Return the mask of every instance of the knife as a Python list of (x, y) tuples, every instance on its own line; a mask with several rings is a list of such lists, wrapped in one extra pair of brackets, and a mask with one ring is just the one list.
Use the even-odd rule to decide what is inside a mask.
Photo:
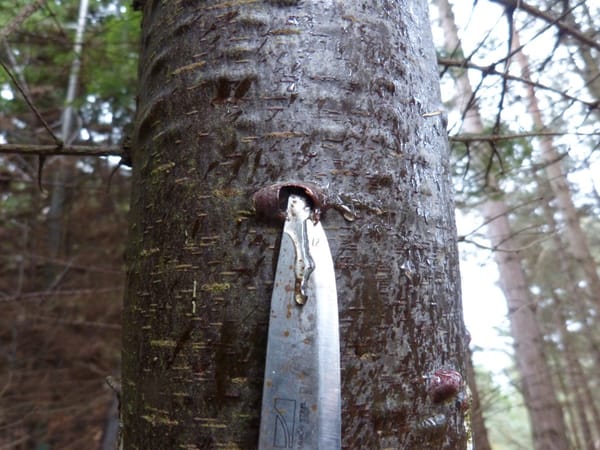
[(306, 197), (300, 194), (289, 194), (271, 302), (259, 440), (259, 450), (281, 449), (334, 450), (341, 448), (341, 398), (339, 324), (334, 267), (328, 242), (319, 218), (319, 212)]

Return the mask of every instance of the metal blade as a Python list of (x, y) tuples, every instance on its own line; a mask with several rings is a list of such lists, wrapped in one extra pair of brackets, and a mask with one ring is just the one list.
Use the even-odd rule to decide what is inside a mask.
[(278, 449), (336, 450), (341, 448), (341, 417), (339, 323), (334, 269), (328, 242), (320, 222), (315, 223), (311, 218), (311, 212), (304, 197), (290, 194), (272, 296), (261, 418), (259, 450)]

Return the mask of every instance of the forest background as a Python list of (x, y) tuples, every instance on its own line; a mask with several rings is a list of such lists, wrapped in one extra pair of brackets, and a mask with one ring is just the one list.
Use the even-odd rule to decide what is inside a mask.
[[(474, 426), (475, 437), (484, 434), (493, 449), (531, 449), (533, 444), (518, 366), (514, 361), (510, 295), (515, 279), (502, 279), (502, 255), (518, 262), (526, 283), (526, 308), (531, 309), (542, 339), (547, 375), (562, 406), (573, 448), (600, 449), (599, 378), (600, 361), (598, 256), (600, 245), (598, 215), (600, 210), (598, 146), (600, 142), (600, 7), (591, 1), (533, 1), (525, 3), (507, 0), (456, 2), (452, 24), (444, 1), (438, 0), (430, 7), (454, 163), (465, 311), (475, 366), (472, 417), (482, 416), (486, 428)], [(96, 448), (110, 448), (113, 436), (120, 355), (120, 318), (124, 281), (123, 253), (126, 237), (130, 174), (127, 164), (127, 136), (135, 108), (140, 15), (128, 1), (77, 1), (0, 1), (0, 203), (0, 395), (0, 448), (90, 448), (90, 436)], [(501, 216), (510, 226), (510, 234), (493, 227)], [(492, 214), (485, 206), (503, 206)], [(66, 143), (57, 150), (58, 136)]]

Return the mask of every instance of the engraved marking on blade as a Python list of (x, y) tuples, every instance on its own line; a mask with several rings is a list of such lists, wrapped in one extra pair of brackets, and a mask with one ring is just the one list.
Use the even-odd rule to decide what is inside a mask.
[(296, 400), (291, 399), (274, 398), (274, 409), (276, 416), (274, 427), (273, 446), (277, 448), (293, 448), (293, 443), (295, 419)]
[(306, 228), (307, 222), (311, 216), (311, 210), (305, 198), (293, 194), (288, 197), (287, 219), (284, 230), (291, 238), (294, 244), (295, 252), (295, 301), (301, 305), (305, 304), (307, 297), (306, 289), (307, 283), (311, 275), (315, 268), (314, 260), (310, 254)]
[(303, 448), (306, 432), (305, 426), (309, 426), (309, 409), (306, 402), (301, 402), (299, 410), (298, 431), (298, 447)]

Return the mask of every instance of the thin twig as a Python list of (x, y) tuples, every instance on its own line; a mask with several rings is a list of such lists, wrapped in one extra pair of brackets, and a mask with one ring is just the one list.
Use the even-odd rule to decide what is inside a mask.
[[(459, 237), (459, 242), (462, 242), (473, 245), (478, 248), (494, 252), (509, 253), (517, 253), (528, 249), (538, 245), (552, 238), (552, 236), (544, 236), (521, 246), (516, 248), (504, 248), (500, 247), (501, 243), (495, 246), (490, 246), (483, 244), (471, 239), (469, 239), (464, 236)], [(506, 240), (514, 238), (511, 236)]]
[(121, 324), (116, 324), (103, 322), (82, 320), (80, 319), (75, 319), (71, 320), (56, 316), (49, 316), (34, 314), (28, 314), (28, 318), (35, 319), (43, 321), (53, 322), (57, 324), (75, 326), (82, 326), (104, 328), (119, 330), (121, 329)]
[(111, 146), (100, 146), (78, 145), (63, 146), (62, 141), (54, 145), (20, 144), (0, 144), (0, 153), (8, 153), (25, 154), (45, 156), (61, 155), (74, 156), (92, 156), (96, 157), (103, 156), (116, 156), (123, 157), (124, 153), (122, 148)]
[(521, 9), (528, 13), (545, 21), (550, 24), (558, 27), (560, 31), (573, 37), (580, 41), (580, 42), (600, 51), (600, 43), (591, 38), (581, 31), (550, 15), (520, 0), (491, 0), (492, 2), (500, 4), (506, 7)]
[(533, 131), (535, 132), (520, 133), (501, 135), (491, 134), (493, 135), (475, 134), (468, 134), (466, 133), (449, 137), (450, 141), (455, 142), (467, 143), (479, 141), (500, 141), (518, 139), (533, 137), (550, 136), (548, 137), (569, 135), (578, 136), (600, 136), (600, 132), (592, 133), (565, 132), (555, 131)]
[(9, 69), (1, 59), (0, 64), (3, 68), (15, 86), (19, 91), (30, 108), (34, 112), (35, 116), (39, 119), (43, 126), (48, 132), (56, 143), (56, 146), (60, 147), (64, 146), (62, 140), (58, 138), (45, 120), (42, 116), (40, 112), (30, 99), (29, 96)]
[(463, 60), (439, 57), (438, 62), (440, 65), (454, 67), (473, 69), (481, 71), (485, 75), (494, 75), (535, 87), (535, 88), (552, 92), (559, 95), (568, 100), (580, 103), (591, 109), (597, 109), (599, 106), (599, 102), (589, 102), (573, 96), (559, 90), (543, 84), (529, 80), (526, 80), (518, 76), (503, 73), (495, 69), (497, 62), (487, 66), (483, 66), (475, 63)]
[(45, 297), (47, 298), (73, 296), (77, 296), (98, 295), (104, 293), (114, 292), (123, 290), (120, 286), (119, 287), (101, 288), (91, 288), (57, 291), (49, 293), (46, 291), (40, 291), (24, 293), (17, 296), (15, 295), (0, 297), (0, 303), (5, 303), (21, 301), (34, 300)]
[(474, 229), (465, 235), (465, 237), (472, 235), (495, 220), (512, 212), (518, 209), (526, 206), (533, 203), (536, 203), (544, 199), (544, 197), (540, 196), (507, 209), (498, 214), (488, 218), (482, 223)]

